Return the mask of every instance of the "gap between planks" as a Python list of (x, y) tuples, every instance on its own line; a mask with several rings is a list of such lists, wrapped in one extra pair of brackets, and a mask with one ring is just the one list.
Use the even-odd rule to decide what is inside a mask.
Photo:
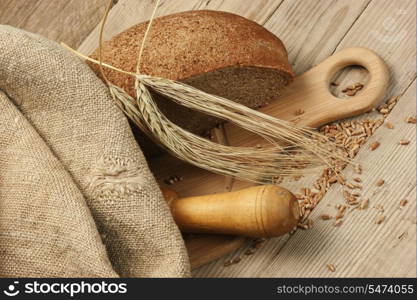
[[(389, 214), (393, 215), (398, 212), (395, 208), (399, 207), (399, 201), (415, 189), (415, 125), (405, 123), (405, 117), (411, 114), (415, 114), (415, 80), (413, 84), (408, 90), (388, 117), (387, 121), (398, 123), (393, 130), (387, 129), (384, 125), (378, 129), (375, 135), (385, 136), (380, 147), (374, 153), (368, 149), (371, 139), (365, 145), (365, 149), (359, 153), (358, 159), (366, 159), (369, 163), (362, 176), (367, 178), (363, 180), (368, 189), (364, 191), (365, 197), (370, 197), (370, 208), (366, 211), (352, 212), (356, 215), (348, 215), (345, 221), (350, 228), (347, 232), (343, 227), (335, 228), (327, 221), (317, 220), (320, 213), (334, 211), (333, 206), (329, 208), (324, 204), (334, 203), (333, 199), (341, 192), (342, 187), (338, 185), (333, 187), (312, 214), (319, 226), (327, 226), (326, 235), (333, 234), (334, 239), (330, 239), (335, 243), (345, 243), (341, 237), (348, 238), (350, 245), (366, 237), (372, 239), (364, 239), (365, 243), (360, 247), (360, 241), (354, 253), (347, 251), (349, 245), (340, 248), (339, 255), (352, 263), (352, 267), (339, 265), (338, 273), (329, 273), (325, 268), (325, 264), (322, 260), (322, 265), (316, 264), (317, 270), (305, 266), (303, 271), (292, 270), (289, 266), (283, 271), (277, 272), (281, 276), (300, 276), (300, 272), (307, 277), (322, 276), (380, 276), (415, 276), (415, 266), (394, 275), (390, 272), (384, 273), (391, 265), (380, 265), (380, 270), (374, 270), (375, 273), (366, 273), (363, 267), (355, 262), (362, 260), (361, 264), (365, 267), (366, 261), (363, 257), (367, 253), (367, 259), (372, 260), (373, 256), (385, 256), (384, 252), (380, 250), (384, 246), (374, 247), (376, 245), (387, 242), (382, 237), (376, 238), (377, 230), (395, 230), (400, 220), (396, 223), (394, 218), (388, 218)], [(286, 251), (301, 251), (297, 247), (303, 237), (311, 242), (313, 249), (317, 249), (317, 242), (311, 239), (305, 233), (301, 232), (293, 236), (294, 240), (290, 241), (291, 245), (287, 245)], [(380, 225), (373, 224), (376, 214), (373, 208), (377, 204), (385, 205), (386, 222)], [(271, 267), (258, 275), (262, 276), (269, 276), (283, 268), (281, 256)], [(399, 146), (398, 142), (403, 136), (399, 136), (397, 132), (406, 133), (413, 144), (408, 146)], [(413, 215), (415, 220), (415, 199), (411, 198), (403, 214)], [(415, 257), (415, 234), (411, 244), (408, 249)], [(333, 250), (327, 250), (328, 259), (337, 258), (336, 253), (328, 253), (337, 250), (328, 245)], [(381, 178), (385, 179), (386, 183), (380, 188), (376, 187), (375, 182)], [(408, 220), (407, 226), (413, 229), (412, 220)], [(351, 170), (347, 169), (345, 173), (353, 175)], [(400, 173), (392, 171), (396, 168), (401, 169)], [(369, 254), (370, 250), (376, 250), (373, 255)], [(371, 195), (375, 191), (379, 192), (375, 195)], [(407, 264), (414, 264), (410, 260)], [(362, 256), (357, 255), (362, 252)]]
[[(262, 249), (253, 256), (247, 259), (249, 266), (243, 270), (239, 268), (239, 264), (233, 267), (223, 268), (218, 265), (208, 269), (204, 276), (208, 273), (208, 276), (211, 277), (210, 270), (215, 272), (216, 276), (227, 277), (234, 277), (259, 276), (274, 277), (278, 276), (287, 277), (291, 277), (306, 276), (311, 277), (320, 276), (324, 277), (355, 276), (365, 276), (365, 270), (358, 272), (340, 274), (343, 272), (341, 264), (337, 265), (338, 269), (337, 273), (329, 273), (325, 267), (325, 263), (317, 266), (317, 273), (296, 273), (297, 267), (301, 268), (309, 262), (304, 261), (305, 264), (300, 263), (300, 266), (292, 265), (288, 262), (294, 259), (299, 260), (306, 259), (311, 256), (311, 252), (295, 258), (291, 255), (287, 253), (289, 249), (284, 253), (280, 251), (286, 247), (290, 246), (290, 253), (294, 253), (305, 250), (312, 249), (312, 244), (304, 240), (300, 242), (300, 236), (309, 237), (314, 234), (317, 239), (322, 241), (321, 245), (315, 244), (316, 255), (319, 255), (323, 252), (333, 249), (331, 244), (340, 242), (341, 236), (336, 234), (340, 228), (335, 228), (331, 226), (326, 231), (321, 232), (315, 227), (308, 232), (300, 231), (293, 236), (285, 241), (280, 240), (278, 244), (273, 240), (269, 241), (267, 249)], [(404, 127), (409, 129), (409, 134), (413, 137), (412, 141), (415, 145), (415, 127), (411, 124), (406, 124), (404, 120), (406, 115), (415, 110), (415, 105), (413, 99), (415, 92), (415, 81), (413, 86), (407, 90), (404, 100), (402, 98), (388, 118), (389, 121), (394, 118), (399, 119), (398, 122)], [(317, 220), (319, 215), (327, 210), (335, 211), (333, 207), (329, 208), (325, 207), (326, 201), (335, 205), (335, 200), (340, 194), (341, 185), (335, 185), (327, 192), (326, 196), (313, 212), (311, 216), (316, 222), (332, 222)], [(367, 216), (368, 212), (354, 212), (361, 214), (362, 223), (366, 221), (372, 223), (375, 219), (373, 214), (370, 219)], [(376, 189), (375, 182), (378, 178), (372, 178), (363, 181), (372, 189)], [(410, 174), (407, 173), (410, 177), (413, 183), (403, 196), (406, 197), (409, 192), (415, 185), (413, 175), (415, 179), (415, 170)], [(387, 195), (396, 201), (390, 204), (397, 206), (400, 199), (395, 192)], [(408, 151), (412, 154), (415, 153), (415, 149), (409, 148), (402, 148), (397, 145), (395, 145), (399, 150)], [(392, 134), (396, 131), (389, 131), (384, 125), (377, 130), (377, 132), (385, 131)], [(384, 189), (393, 182), (393, 176), (384, 178), (388, 180)], [(409, 213), (413, 214), (415, 219), (415, 209), (411, 207), (407, 207)], [(380, 164), (373, 162), (375, 169), (383, 170)], [(370, 150), (366, 148), (358, 154), (363, 156), (367, 151), (370, 155)], [(375, 197), (382, 197), (378, 195), (371, 199), (371, 206), (375, 205)], [(386, 142), (385, 140), (377, 151), (382, 151)], [(396, 276), (408, 276), (411, 274), (397, 273)], [(409, 205), (415, 205), (415, 199), (411, 198)], [(397, 167), (406, 167), (411, 163), (407, 160), (405, 165)], [(360, 224), (358, 223), (356, 227), (352, 226), (353, 230), (358, 230)], [(286, 262), (286, 272), (280, 272), (284, 266)], [(318, 223), (318, 226), (329, 225), (329, 223)], [(395, 144), (402, 137), (398, 136), (397, 139), (393, 139)], [(360, 230), (360, 234), (366, 234), (367, 231)], [(355, 253), (349, 253), (349, 256), (355, 257)], [(410, 249), (415, 256), (415, 249)], [(396, 125), (401, 133), (403, 130)], [(403, 113), (398, 118), (398, 112)], [(369, 147), (369, 142), (363, 147)], [(400, 181), (405, 178), (395, 178)], [(391, 226), (386, 223), (381, 226)], [(374, 274), (368, 274), (368, 276), (377, 276)], [(263, 266), (267, 267), (266, 271), (263, 270)], [(386, 140), (392, 139), (392, 137), (388, 137)], [(372, 155), (378, 155), (378, 153), (372, 153)], [(240, 251), (234, 255), (240, 255)], [(344, 255), (343, 251), (338, 254)], [(379, 273), (378, 276), (385, 276)], [(369, 173), (369, 169), (364, 171)], [(387, 217), (387, 222), (391, 219)], [(296, 241), (291, 240), (296, 237)], [(411, 270), (416, 270), (412, 266)], [(382, 159), (384, 162), (388, 159)], [(356, 219), (350, 219), (352, 222)], [(347, 219), (349, 222), (350, 215)], [(373, 239), (370, 243), (375, 242)], [(311, 272), (316, 270), (310, 269)], [(416, 165), (411, 162), (414, 167)], [(390, 207), (386, 207), (387, 211)], [(415, 244), (415, 239), (412, 244)], [(232, 268), (235, 268), (234, 273)], [(220, 274), (215, 271), (220, 271)], [(387, 273), (388, 277), (391, 274)], [(243, 260), (240, 264), (245, 262)]]
[[(320, 61), (325, 57), (333, 53), (334, 49), (340, 47), (346, 47), (343, 45), (343, 41), (347, 39), (351, 30), (355, 27), (360, 20), (365, 11), (370, 11), (370, 2), (366, 2), (366, 5), (366, 7), (361, 10), (361, 6), (364, 2), (355, 1), (354, 4), (350, 5), (350, 9), (355, 9), (355, 5), (360, 5), (356, 12), (360, 12), (360, 16), (356, 16), (353, 20), (349, 28), (350, 30), (345, 31), (342, 35), (341, 37), (339, 32), (337, 33), (340, 37), (336, 46), (332, 47), (325, 43), (326, 44), (319, 44), (320, 47), (321, 45), (321, 49), (318, 49), (317, 52), (319, 55), (313, 58), (315, 59), (306, 61), (308, 62), (303, 65), (306, 69), (313, 64)], [(281, 11), (285, 4), (292, 5), (287, 3), (290, 3), (286, 1), (280, 3), (280, 7), (274, 11), (274, 12), (265, 24), (267, 26), (272, 20), (276, 19), (277, 14)], [(315, 35), (317, 38), (316, 40), (318, 44), (320, 41), (320, 28), (316, 28), (319, 29), (314, 31), (319, 33)], [(296, 49), (304, 46), (306, 45), (301, 45), (296, 41), (295, 46), (292, 46)], [(164, 7), (166, 8), (165, 12), (170, 13), (171, 13), (169, 6)], [(274, 31), (273, 29), (272, 31), (280, 36), (279, 31), (278, 33), (279, 30)], [(336, 5), (340, 5), (341, 1), (335, 1)], [(215, 1), (211, 1), (210, 0), (209, 5), (214, 5), (212, 4), (216, 2)], [(326, 31), (321, 31), (321, 32), (325, 37), (326, 35)], [(309, 44), (310, 46), (314, 44), (315, 43), (307, 43), (307, 47)], [(237, 11), (234, 11), (239, 13), (239, 8), (236, 8)], [(269, 257), (263, 257), (268, 261)], [(291, 29), (284, 28), (284, 30), (289, 30)], [(404, 81), (405, 78), (401, 78), (402, 80), (400, 81)], [(96, 45), (96, 43), (95, 42), (93, 50), (94, 49)], [(299, 37), (295, 35), (295, 39)], [(217, 8), (222, 9), (222, 6)], [(144, 16), (145, 20), (148, 17)], [(119, 4), (123, 3), (122, 2), (122, 1), (121, 0)], [(125, 3), (129, 2), (127, 1), (123, 1)], [(184, 9), (180, 9), (178, 10), (182, 11)], [(309, 65), (308, 63), (311, 62), (313, 62)], [(382, 6), (386, 6), (384, 3)], [(294, 34), (292, 33), (288, 33), (292, 35)], [(306, 50), (307, 52), (305, 53), (308, 53), (308, 49)], [(177, 5), (176, 9), (178, 9)], [(229, 0), (228, 3), (230, 3)], [(309, 22), (309, 20), (306, 21)], [(94, 35), (94, 33), (91, 34)], [(300, 43), (302, 42), (301, 40)]]
[[(364, 22), (364, 15), (370, 19), (368, 20), (373, 20), (376, 18), (372, 14), (380, 15), (381, 9), (384, 9), (386, 17), (384, 18), (389, 18), (389, 12), (398, 9), (402, 9), (397, 5), (386, 2), (379, 2), (380, 6), (378, 11), (374, 6), (367, 5), (368, 11), (365, 15), (365, 11), (360, 12), (362, 17), (356, 18), (355, 25), (350, 27), (349, 32), (343, 35), (345, 39), (338, 43), (338, 47), (342, 48), (350, 46), (356, 46), (355, 41), (355, 34), (352, 33), (352, 30), (356, 32), (356, 35), (360, 36), (362, 31), (364, 35), (372, 29), (372, 26), (367, 26), (366, 22)], [(235, 272), (230, 269), (219, 269), (223, 267), (219, 263), (215, 263), (210, 266), (207, 266), (206, 272), (204, 271), (204, 267), (193, 274), (200, 276), (224, 276), (228, 277), (233, 276), (250, 276), (250, 274), (254, 274), (255, 270), (246, 270), (251, 268), (248, 266), (245, 271), (239, 265), (234, 266)], [(394, 45), (390, 44), (386, 45), (382, 44), (377, 41), (372, 46), (372, 41), (366, 40), (361, 46), (366, 46), (374, 49), (385, 57), (386, 53), (389, 53), (393, 51), (389, 49)], [(404, 84), (407, 88), (415, 77), (414, 75), (412, 78), (407, 78), (408, 76), (403, 75), (397, 80), (403, 83), (399, 86), (397, 82), (394, 87), (390, 89), (390, 93), (386, 96), (388, 97), (394, 93), (404, 92)], [(394, 59), (390, 56), (386, 56), (387, 62), (392, 63), (391, 69), (399, 70), (403, 70), (402, 66), (397, 63), (396, 61), (400, 62), (402, 57), (397, 50), (396, 54), (398, 58)], [(265, 250), (273, 250), (267, 252), (270, 254), (278, 249), (272, 245)], [(412, 43), (414, 32), (411, 32), (410, 36), (404, 39), (411, 41), (410, 45), (414, 44)], [(402, 30), (406, 22), (402, 22), (399, 27), (397, 24), (397, 30)], [(283, 247), (288, 240), (282, 243), (281, 239), (279, 250)], [(254, 264), (249, 263), (247, 264), (255, 266), (260, 259), (256, 262), (250, 257)], [(413, 49), (409, 50), (408, 55), (415, 55)], [(407, 3), (401, 3), (402, 6), (410, 6), (410, 1)], [(406, 65), (406, 68), (413, 68), (413, 65), (409, 66)], [(365, 117), (375, 117), (375, 114), (370, 115)], [(260, 255), (264, 254), (267, 255), (266, 251), (263, 253), (257, 253)], [(368, 30), (364, 32), (363, 28), (367, 28)], [(278, 242), (275, 241), (270, 241), (274, 244)], [(243, 260), (240, 264), (246, 264)], [(402, 88), (400, 86), (402, 86), (403, 90), (399, 90)], [(372, 16), (368, 16), (369, 13)], [(306, 22), (310, 22), (308, 19)], [(301, 44), (300, 47), (304, 47)], [(397, 74), (393, 74), (394, 77)], [(218, 272), (216, 272), (216, 268)], [(412, 79), (409, 81), (407, 80)]]

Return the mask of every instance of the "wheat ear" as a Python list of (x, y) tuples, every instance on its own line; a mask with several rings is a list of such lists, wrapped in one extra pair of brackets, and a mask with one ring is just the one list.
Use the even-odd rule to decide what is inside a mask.
[[(108, 86), (111, 96), (120, 108), (140, 129), (167, 149), (177, 157), (196, 166), (221, 174), (261, 183), (272, 182), (276, 177), (289, 176), (298, 176), (314, 171), (319, 167), (325, 166), (332, 167), (337, 162), (350, 163), (344, 156), (339, 154), (337, 147), (325, 137), (308, 128), (298, 127), (293, 124), (262, 113), (230, 100), (217, 96), (209, 94), (182, 83), (158, 77), (140, 74), (140, 63), (147, 36), (149, 34), (159, 0), (157, 2), (140, 48), (136, 73), (127, 72), (102, 62), (102, 38), (104, 27), (110, 7), (109, 3), (101, 25), (99, 41), (99, 61), (89, 58), (71, 49), (75, 53), (92, 62), (99, 64), (102, 75)], [(170, 121), (159, 109), (155, 102), (149, 89), (164, 96), (181, 105), (222, 119), (235, 124), (264, 138), (269, 143), (262, 147), (237, 147), (218, 144), (187, 131)], [(135, 99), (119, 87), (111, 83), (106, 77), (103, 71), (103, 67), (112, 69), (135, 77), (135, 85), (136, 95)]]

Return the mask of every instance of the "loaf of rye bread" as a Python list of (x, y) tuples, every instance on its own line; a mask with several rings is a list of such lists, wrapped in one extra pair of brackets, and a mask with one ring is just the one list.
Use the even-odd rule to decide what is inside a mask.
[[(285, 47), (279, 39), (259, 24), (234, 14), (217, 11), (202, 10), (184, 12), (156, 18), (153, 22), (141, 60), (140, 73), (180, 81), (209, 93), (224, 97), (252, 108), (257, 108), (277, 98), (281, 89), (291, 81), (293, 75)], [(139, 47), (144, 35), (148, 22), (135, 25), (104, 43), (102, 54), (103, 62), (127, 71), (135, 72)], [(218, 124), (221, 120), (189, 109), (179, 105), (170, 100), (155, 94), (155, 98), (161, 111), (174, 123), (194, 133), (201, 134)], [(114, 84), (122, 88), (134, 97), (134, 78), (105, 68), (106, 77)], [(89, 63), (94, 71), (101, 77), (97, 64)], [(98, 60), (98, 49), (90, 56)]]

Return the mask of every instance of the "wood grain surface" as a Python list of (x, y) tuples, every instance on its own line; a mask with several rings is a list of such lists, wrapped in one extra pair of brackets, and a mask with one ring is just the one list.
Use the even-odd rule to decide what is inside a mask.
[[(413, 23), (415, 18), (415, 3), (411, 1), (392, 2), (375, 0), (351, 1), (295, 1), (265, 2), (262, 8), (262, 16), (258, 18), (259, 7), (255, 5), (243, 6), (237, 1), (191, 1), (181, 6), (175, 1), (164, 4), (163, 14), (190, 9), (213, 8), (241, 14), (256, 20), (282, 39), (288, 50), (291, 63), (298, 74), (311, 68), (336, 51), (350, 46), (362, 46), (370, 48), (382, 56), (389, 66), (391, 74), (389, 90), (385, 99), (392, 95), (405, 92), (415, 78), (415, 28)], [(370, 228), (363, 229), (363, 224), (357, 225), (353, 222), (339, 228), (329, 227), (324, 232), (319, 224), (308, 231), (299, 231), (293, 236), (286, 236), (269, 240), (259, 252), (235, 265), (225, 268), (222, 263), (229, 258), (242, 256), (245, 246), (225, 258), (204, 266), (194, 271), (194, 276), (200, 277), (309, 276), (391, 276), (392, 268), (391, 263), (396, 258), (385, 259), (386, 254), (380, 247), (388, 237), (381, 235), (375, 238)], [(198, 182), (186, 187), (177, 186), (179, 190), (188, 195), (198, 194), (201, 189), (208, 191), (217, 191), (221, 185), (226, 191), (239, 189), (252, 185), (246, 182), (234, 181), (204, 172), (203, 177), (196, 176)], [(342, 249), (347, 241), (353, 241), (352, 248), (362, 246), (361, 241), (354, 238), (360, 236), (367, 241), (367, 252), (379, 258), (379, 263), (377, 268), (365, 267), (348, 268), (344, 262), (358, 261), (363, 252), (338, 250), (338, 260), (334, 259), (334, 245)], [(403, 244), (411, 254), (405, 264), (397, 263), (396, 276), (415, 276), (415, 234), (410, 233), (407, 238), (409, 242)], [(334, 78), (342, 86), (356, 82), (364, 82), (368, 76), (366, 70), (349, 68)], [(317, 176), (307, 176), (296, 182), (288, 181), (283, 183), (284, 187), (294, 191), (311, 185)], [(331, 190), (317, 207), (316, 219), (319, 210), (328, 204), (333, 205), (342, 201), (341, 193)], [(377, 176), (376, 172), (393, 172), (392, 166), (379, 165), (379, 169), (371, 169), (367, 177), (372, 178)], [(127, 17), (117, 30), (122, 30), (138, 21), (137, 17)], [(160, 174), (170, 175), (170, 170), (156, 162), (152, 167)], [(113, 12), (115, 16), (129, 13), (128, 9), (116, 6)], [(397, 205), (401, 196), (386, 198), (381, 194), (382, 200)], [(415, 182), (415, 164), (408, 164), (411, 181)], [(189, 167), (184, 172), (188, 174), (202, 174), (197, 168)], [(371, 156), (370, 151), (364, 148), (355, 160), (363, 160), (362, 156), (366, 153)], [(335, 272), (330, 272), (325, 265), (329, 263), (335, 264), (337, 268)], [(375, 112), (359, 118), (381, 118)], [(377, 139), (384, 134), (382, 127), (372, 138)], [(95, 48), (96, 43), (92, 43), (87, 53)], [(372, 152), (372, 157), (377, 160), (382, 159)], [(415, 114), (415, 108), (411, 107), (408, 113)], [(407, 211), (415, 213), (412, 204)], [(364, 218), (373, 219), (372, 210), (368, 216)], [(369, 220), (368, 228), (373, 226), (373, 220)], [(404, 187), (399, 185), (398, 196)], [(404, 161), (412, 159), (404, 154)], [(415, 198), (411, 194), (410, 201), (415, 202)], [(340, 96), (341, 92), (335, 89), (335, 93)], [(129, 1), (118, 3), (128, 5)], [(141, 14), (141, 21), (147, 18)], [(380, 227), (389, 226), (388, 222)], [(400, 100), (399, 107), (404, 104)]]
[(0, 24), (4, 24), (9, 25), (42, 35), (53, 40), (65, 42), (72, 47), (78, 47), (81, 43), (97, 25), (101, 18), (104, 12), (106, 1), (100, 0), (0, 0)]
[[(415, 166), (416, 152), (415, 125), (406, 123), (405, 118), (415, 113), (415, 97), (416, 93), (415, 83), (407, 91), (390, 115), (387, 120), (394, 124), (395, 130), (388, 129), (384, 126), (380, 127), (377, 132), (359, 153), (355, 160), (362, 162), (364, 170), (362, 177), (364, 189), (362, 193), (363, 197), (370, 199), (370, 208), (363, 211), (356, 210), (349, 213), (341, 227), (334, 227), (331, 221), (323, 221), (318, 218), (323, 213), (335, 213), (334, 205), (343, 203), (342, 195), (342, 186), (337, 185), (327, 192), (326, 196), (314, 210), (311, 217), (315, 222), (315, 226), (309, 231), (298, 231), (291, 238), (280, 250), (274, 261), (265, 269), (258, 269), (258, 276), (307, 277), (345, 277), (349, 276), (390, 277), (400, 276), (415, 277), (416, 268), (415, 191)], [(382, 205), (384, 209), (385, 222), (381, 224), (374, 224), (379, 213), (375, 206)], [(381, 143), (380, 147), (374, 151), (369, 150), (369, 144), (376, 140)], [(411, 143), (407, 146), (399, 145), (399, 139), (409, 139)], [(334, 273), (327, 271), (326, 264), (332, 264), (337, 268)], [(402, 208), (399, 201), (403, 199), (409, 199), (409, 204)], [(385, 180), (385, 184), (381, 187), (376, 186), (376, 182), (381, 179)], [(354, 176), (352, 170), (345, 170), (346, 177)], [(408, 233), (404, 240), (398, 239), (404, 231)]]
[[(341, 186), (335, 185), (320, 203), (311, 217), (317, 224), (307, 231), (298, 231), (295, 235), (271, 240), (254, 256), (230, 267), (224, 268), (221, 260), (204, 266), (194, 272), (194, 276), (209, 277), (238, 277), (267, 276), (274, 277), (311, 276), (328, 277), (351, 276), (416, 276), (415, 254), (416, 250), (415, 224), (411, 224), (415, 218), (415, 197), (411, 189), (415, 181), (415, 147), (405, 148), (398, 148), (392, 153), (387, 147), (384, 153), (382, 142), (378, 152), (372, 152), (365, 146), (355, 160), (372, 166), (371, 157), (379, 162), (378, 167), (366, 170), (366, 177), (373, 179), (368, 183), (371, 187), (376, 180), (388, 174), (401, 179), (395, 180), (397, 185), (392, 191), (396, 195), (381, 193), (378, 200), (388, 206), (397, 207), (399, 201), (409, 193), (409, 200), (414, 203), (405, 209), (410, 219), (403, 221), (401, 216), (393, 221), (392, 225), (386, 223), (380, 227), (399, 228), (405, 223), (412, 228), (401, 246), (410, 253), (402, 264), (399, 257), (394, 258), (380, 246), (386, 242), (388, 237), (381, 234), (375, 237), (373, 223), (376, 211), (369, 210), (364, 217), (370, 221), (366, 225), (353, 222), (339, 228), (323, 224), (318, 219), (320, 209), (328, 208), (342, 202)], [(355, 16), (354, 22), (345, 28), (345, 32), (335, 43), (334, 51), (348, 47), (357, 46), (368, 47), (383, 57), (389, 66), (391, 77), (389, 88), (385, 100), (394, 95), (405, 93), (415, 80), (415, 1), (394, 2), (390, 1), (366, 1), (367, 5), (363, 5), (364, 9)], [(408, 129), (411, 142), (415, 144), (415, 126), (405, 123), (402, 111), (410, 116), (416, 114), (415, 101), (415, 93), (410, 89), (407, 97), (404, 96), (390, 116), (398, 126), (392, 134), (402, 136), (404, 130)], [(364, 72), (344, 72), (337, 80), (342, 87), (348, 82), (361, 82), (364, 78)], [(283, 186), (291, 190), (296, 190), (304, 186), (311, 186), (312, 178), (306, 177), (299, 181), (284, 183)], [(282, 5), (275, 13), (285, 15), (288, 26), (296, 26), (300, 17), (290, 13), (290, 8), (285, 12), (280, 12)], [(389, 154), (398, 156), (398, 160), (408, 164), (397, 168), (390, 164), (385, 163)], [(373, 263), (378, 259), (378, 265), (374, 266), (371, 261), (361, 259), (362, 240), (366, 240), (366, 252), (368, 256), (374, 255)], [(290, 57), (305, 47), (305, 41), (300, 40), (297, 46), (289, 49)], [(371, 141), (382, 139), (387, 133), (382, 126), (374, 135)], [(303, 15), (306, 23), (314, 23), (315, 15), (300, 11)], [(362, 115), (356, 119), (377, 119), (382, 117), (376, 113)], [(304, 66), (299, 66), (299, 71), (311, 68), (317, 62), (311, 62)], [(325, 266), (330, 263), (336, 265), (336, 272), (330, 272)], [(331, 5), (326, 13), (334, 16), (338, 14), (338, 10), (332, 10)], [(404, 182), (400, 176), (407, 169), (409, 179)], [(234, 188), (244, 188), (248, 183), (237, 183)], [(363, 265), (357, 264), (350, 269), (347, 262), (351, 264), (360, 260)], [(230, 257), (241, 256), (242, 249), (230, 255)], [(348, 243), (353, 243), (349, 251), (344, 249)], [(298, 1), (289, 1), (290, 6), (296, 6)], [(392, 269), (396, 269), (396, 275), (391, 275)], [(335, 1), (319, 1), (324, 4)], [(346, 1), (337, 1), (343, 3), (350, 8)], [(391, 143), (399, 143), (398, 139)], [(274, 15), (269, 20), (275, 20)], [(338, 252), (335, 256), (335, 246)]]
[[(388, 65), (391, 77), (385, 100), (394, 95), (402, 94), (397, 105), (386, 120), (394, 124), (394, 130), (381, 126), (374, 134), (371, 140), (360, 151), (355, 161), (363, 163), (364, 196), (369, 196), (371, 207), (364, 211), (351, 211), (341, 227), (333, 227), (330, 222), (319, 220), (320, 214), (331, 212), (335, 205), (343, 202), (340, 184), (333, 185), (310, 216), (315, 222), (311, 229), (269, 240), (253, 255), (244, 257), (245, 246), (225, 257), (197, 269), (192, 273), (196, 277), (371, 277), (416, 277), (416, 151), (415, 147), (416, 137), (415, 124), (406, 123), (405, 118), (416, 114), (416, 95), (415, 0), (394, 1), (386, 0), (276, 0), (249, 1), (231, 0), (191, 1), (164, 0), (161, 5), (158, 15), (194, 9), (215, 9), (237, 13), (260, 23), (282, 39), (288, 50), (290, 60), (297, 74), (308, 70), (335, 52), (348, 47), (367, 47), (381, 55)], [(88, 35), (92, 28), (91, 23), (97, 25), (104, 5), (104, 1), (89, 0), (87, 6), (80, 0), (64, 1), (32, 0), (0, 0), (0, 22), (23, 28), (78, 47), (83, 53), (90, 54), (97, 47), (97, 27)], [(152, 1), (120, 0), (112, 9), (106, 31), (107, 38), (134, 24), (148, 19), (153, 8)], [(217, 177), (207, 172), (187, 190), (191, 196), (195, 191), (195, 186), (216, 190), (221, 186), (224, 191), (240, 189), (252, 185), (248, 183)], [(334, 78), (342, 87), (351, 83), (367, 81), (367, 73), (363, 69), (349, 68)], [(317, 176), (307, 176), (298, 181), (285, 180), (282, 185), (293, 192), (312, 185)], [(372, 206), (383, 205), (386, 221), (378, 225), (374, 223), (378, 211)], [(242, 261), (229, 267), (223, 267), (224, 260), (242, 255)], [(172, 175), (165, 165), (155, 162), (154, 167), (162, 174)], [(373, 112), (354, 119), (378, 119), (382, 116)], [(370, 151), (369, 143), (378, 140), (382, 145), (375, 151)], [(404, 146), (398, 144), (400, 139), (410, 139), (410, 145)], [(387, 183), (378, 188), (374, 182), (383, 178)], [(405, 198), (410, 202), (404, 207), (399, 207), (399, 201)], [(326, 268), (326, 264), (333, 264), (336, 270), (332, 272)], [(197, 168), (189, 167), (188, 173), (201, 172)], [(340, 96), (340, 88), (333, 91)], [(353, 171), (347, 168), (346, 175)]]
[[(226, 11), (238, 14), (256, 21), (261, 24), (265, 23), (277, 9), (283, 0), (272, 0), (248, 1), (243, 5), (239, 5), (238, 1), (234, 0), (229, 1), (215, 0), (211, 1), (203, 0), (174, 1), (170, 0), (162, 0), (158, 9), (157, 16), (162, 16), (183, 11), (207, 9), (220, 10)], [(155, 3), (151, 0), (140, 1), (134, 0), (121, 0), (113, 7), (109, 14), (108, 21), (104, 35), (104, 39), (108, 39), (118, 33), (140, 22), (147, 21), (152, 13)], [(85, 54), (91, 54), (97, 47), (97, 39), (99, 30), (98, 26), (84, 41), (78, 50)]]

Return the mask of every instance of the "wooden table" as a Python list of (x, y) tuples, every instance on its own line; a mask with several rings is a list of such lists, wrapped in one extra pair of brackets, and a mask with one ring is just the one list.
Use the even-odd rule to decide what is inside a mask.
[[(161, 3), (158, 16), (186, 10), (211, 9), (233, 12), (258, 22), (282, 39), (289, 53), (289, 58), (297, 74), (304, 72), (339, 50), (351, 46), (367, 47), (378, 53), (388, 64), (391, 74), (390, 86), (385, 100), (394, 95), (401, 95), (400, 100), (386, 120), (394, 124), (394, 130), (381, 125), (355, 158), (355, 162), (362, 162), (365, 168), (362, 177), (364, 188), (362, 195), (370, 198), (370, 208), (364, 211), (352, 211), (341, 227), (334, 227), (331, 222), (321, 221), (319, 216), (324, 213), (334, 212), (334, 206), (344, 202), (339, 184), (334, 184), (311, 214), (314, 225), (310, 230), (298, 230), (293, 234), (270, 240), (252, 256), (243, 256), (242, 262), (228, 267), (223, 266), (224, 260), (241, 255), (244, 249), (238, 250), (226, 257), (194, 270), (194, 277), (407, 277), (416, 277), (416, 125), (405, 122), (405, 118), (416, 115), (416, 55), (415, 0), (392, 1), (388, 0), (271, 0), (249, 1), (229, 0), (166, 0)], [(97, 26), (106, 4), (104, 0), (0, 0), (0, 23), (8, 24), (47, 36), (58, 41), (63, 41), (87, 54), (97, 47)], [(152, 0), (121, 0), (114, 2), (106, 32), (107, 38), (138, 22), (148, 19), (153, 8)], [(357, 68), (351, 68), (340, 74), (337, 80), (343, 86), (366, 79), (366, 72)], [(310, 176), (297, 181), (285, 181), (282, 185), (293, 191), (310, 186), (317, 176)], [(383, 205), (386, 221), (379, 225), (375, 224), (376, 205)], [(354, 119), (378, 119), (382, 116), (373, 112)], [(371, 151), (368, 144), (378, 140), (381, 144), (377, 150)], [(397, 143), (402, 139), (410, 140), (409, 146), (402, 146)], [(382, 178), (386, 181), (382, 187), (376, 187), (375, 182)], [(401, 199), (408, 199), (408, 204), (402, 208), (399, 204)], [(328, 271), (327, 264), (335, 265), (335, 272)], [(242, 188), (245, 183), (238, 183), (232, 188)], [(345, 173), (349, 176), (354, 171), (347, 169)]]

